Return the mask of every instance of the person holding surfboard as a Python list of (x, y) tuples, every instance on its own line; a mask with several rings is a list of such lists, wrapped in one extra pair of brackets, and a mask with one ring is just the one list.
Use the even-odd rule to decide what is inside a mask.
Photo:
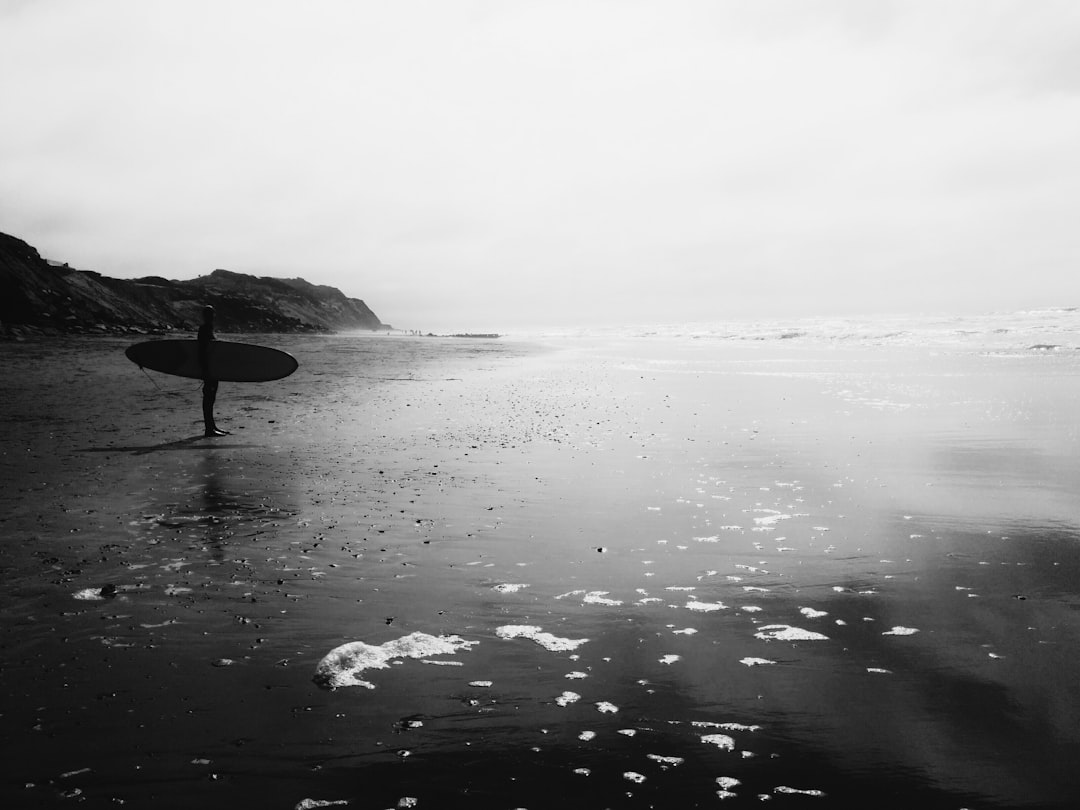
[(213, 412), (218, 386), (218, 381), (209, 377), (209, 344), (216, 339), (214, 332), (214, 321), (215, 311), (213, 306), (208, 305), (203, 308), (203, 321), (198, 331), (198, 352), (200, 364), (204, 374), (202, 407), (204, 420), (204, 437), (214, 437), (228, 435), (227, 431), (220, 430), (216, 425)]

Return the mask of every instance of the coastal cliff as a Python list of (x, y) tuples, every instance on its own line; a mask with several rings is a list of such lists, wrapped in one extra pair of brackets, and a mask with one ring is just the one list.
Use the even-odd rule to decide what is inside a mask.
[(192, 280), (175, 281), (153, 276), (129, 280), (110, 278), (93, 271), (78, 270), (44, 260), (35, 248), (15, 237), (0, 233), (0, 336), (14, 337), (37, 334), (101, 334), (152, 333), (196, 330), (204, 305), (213, 305), (218, 313), (218, 331), (238, 333), (279, 332), (328, 332), (363, 329), (389, 330), (362, 300), (347, 297), (337, 288), (312, 284), (300, 278), (284, 279), (251, 276), (220, 269)]

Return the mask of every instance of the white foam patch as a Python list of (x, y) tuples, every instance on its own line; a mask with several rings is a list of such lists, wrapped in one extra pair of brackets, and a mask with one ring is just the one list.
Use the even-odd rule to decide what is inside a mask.
[(640, 784), (646, 781), (646, 777), (642, 774), (631, 771), (623, 773), (624, 778), (629, 781)]
[(866, 671), (869, 673), (882, 674), (892, 674), (891, 670), (886, 669), (882, 668), (868, 667)]
[(659, 662), (666, 665), (669, 665), (681, 660), (681, 656), (673, 654), (667, 654), (660, 658)]
[(759, 526), (772, 526), (780, 521), (792, 519), (792, 515), (776, 513), (765, 517), (753, 518), (754, 522)]
[(470, 687), (483, 688), (488, 688), (493, 685), (493, 681), (481, 680), (468, 682)]
[(828, 640), (828, 637), (822, 634), (788, 625), (769, 625), (761, 628), (759, 632), (755, 633), (755, 637), (764, 640), (799, 641)]
[(721, 734), (710, 734), (701, 736), (701, 741), (706, 744), (715, 745), (723, 750), (734, 751), (735, 747), (735, 743), (734, 739), (727, 735)]
[(503, 639), (527, 638), (548, 650), (553, 652), (572, 651), (590, 640), (561, 638), (545, 632), (539, 626), (519, 625), (507, 625), (496, 628), (496, 635)]
[(691, 726), (698, 728), (716, 728), (728, 731), (740, 731), (755, 732), (763, 728), (759, 725), (749, 725), (738, 723), (729, 722), (725, 723), (720, 723), (709, 721), (692, 721)]
[(807, 618), (819, 618), (829, 615), (826, 611), (817, 610), (809, 607), (800, 607), (800, 613)]
[(695, 590), (697, 586), (669, 586), (664, 589), (670, 591), (682, 591), (686, 592)]
[(599, 712), (604, 713), (617, 713), (620, 709), (612, 703), (605, 701), (600, 701), (595, 704)]
[(595, 731), (587, 730), (582, 732), (578, 735), (578, 739), (584, 741), (591, 741), (597, 736)]
[(740, 659), (740, 663), (741, 663), (749, 667), (774, 664), (777, 662), (767, 659), (752, 657), (747, 657)]
[(694, 600), (686, 603), (685, 609), (701, 612), (712, 612), (727, 609), (727, 606), (720, 602), (711, 603)]
[(698, 631), (694, 628), (684, 628), (677, 630), (672, 630), (673, 634), (684, 635), (695, 635)]
[(97, 601), (106, 599), (102, 592), (102, 588), (88, 588), (77, 591), (73, 595), (74, 599), (82, 601)]
[(646, 754), (647, 758), (659, 764), (662, 768), (675, 767), (682, 764), (686, 761), (681, 757), (657, 755), (658, 754)]
[(901, 626), (894, 626), (891, 630), (883, 632), (882, 635), (906, 636), (915, 634), (919, 632), (918, 629)]
[(493, 586), (493, 590), (499, 593), (515, 593), (525, 588), (531, 587), (528, 584), (524, 583), (504, 583)]
[(740, 780), (730, 777), (719, 777), (715, 780), (720, 789), (716, 793), (717, 797), (721, 800), (733, 798), (737, 798), (737, 794), (730, 789), (741, 784)]
[(572, 671), (574, 672), (567, 673), (564, 677), (567, 679), (583, 679), (588, 677), (587, 673), (579, 671)]
[(375, 688), (373, 684), (361, 678), (360, 674), (369, 669), (386, 669), (394, 659), (405, 658), (417, 659), (435, 655), (453, 654), (460, 650), (468, 650), (480, 642), (465, 640), (458, 636), (434, 636), (419, 631), (377, 646), (359, 642), (351, 642), (335, 648), (322, 659), (317, 666), (313, 680), (320, 687), (331, 690), (346, 686), (360, 686), (370, 689)]
[(628, 728), (626, 729), (619, 729), (616, 733), (629, 737), (634, 737), (638, 733), (636, 729)]
[(595, 591), (584, 594), (583, 601), (586, 604), (595, 604), (609, 606), (619, 606), (624, 603), (620, 600), (610, 599), (606, 598), (609, 592), (607, 591)]
[(823, 791), (814, 789), (798, 789), (786, 786), (779, 786), (774, 789), (774, 793), (783, 794), (796, 794), (817, 797), (823, 797), (826, 795)]
[(762, 610), (761, 606), (751, 605), (741, 606), (740, 609), (745, 612), (752, 613), (761, 612)]
[(571, 691), (564, 691), (560, 696), (555, 699), (556, 704), (562, 707), (564, 707), (577, 702), (581, 699), (581, 695)]

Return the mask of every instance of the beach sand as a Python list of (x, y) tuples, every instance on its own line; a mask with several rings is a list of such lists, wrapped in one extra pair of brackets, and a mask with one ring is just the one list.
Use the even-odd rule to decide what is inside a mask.
[(229, 437), (202, 439), (198, 382), (138, 371), (117, 339), (52, 339), (0, 345), (6, 382), (0, 409), (3, 807), (282, 807), (315, 800), (365, 807), (569, 808), (758, 806), (973, 807), (1074, 807), (1080, 784), (1074, 762), (1080, 750), (1080, 358), (1074, 353), (996, 353), (632, 338), (562, 340), (559, 344), (376, 336), (252, 337), (296, 354), (300, 371), (277, 383), (221, 385), (216, 412)]

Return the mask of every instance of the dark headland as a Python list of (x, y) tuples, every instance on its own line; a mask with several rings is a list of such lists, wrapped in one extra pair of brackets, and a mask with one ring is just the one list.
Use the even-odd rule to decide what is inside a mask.
[(301, 278), (285, 279), (247, 275), (220, 269), (191, 280), (176, 281), (154, 276), (132, 279), (114, 279), (93, 271), (76, 269), (45, 260), (33, 246), (18, 238), (0, 232), (0, 337), (17, 338), (30, 335), (159, 333), (194, 330), (200, 322), (202, 308), (209, 303), (219, 311), (220, 331), (239, 333), (277, 332), (312, 333), (351, 330), (389, 330), (362, 300), (350, 298), (334, 287), (313, 284)]

